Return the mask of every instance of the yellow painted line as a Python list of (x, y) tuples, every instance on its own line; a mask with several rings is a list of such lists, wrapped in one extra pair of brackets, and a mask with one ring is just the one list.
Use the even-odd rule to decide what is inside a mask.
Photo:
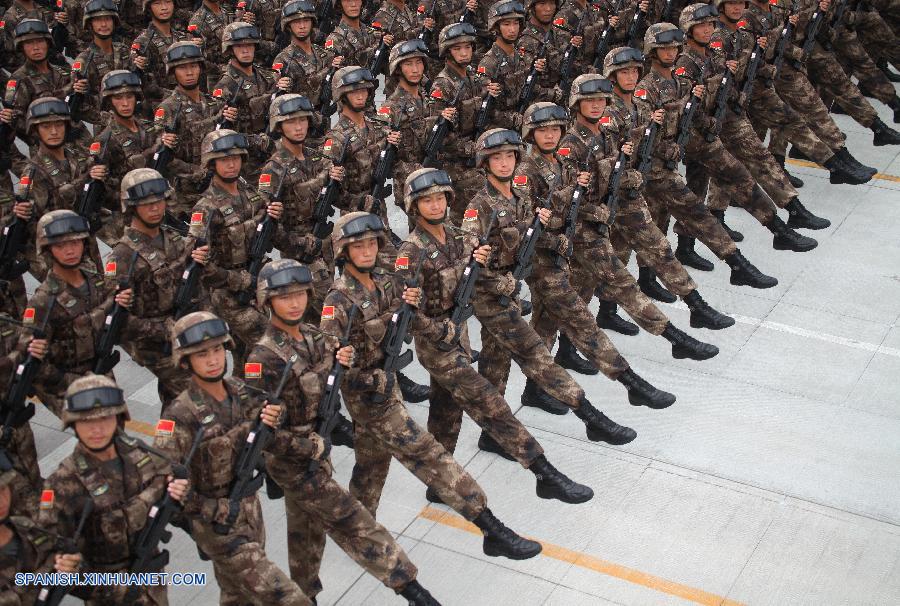
[[(616, 578), (705, 606), (744, 606), (743, 604), (715, 594), (665, 579), (634, 569), (540, 540), (542, 547), (542, 556), (565, 562), (585, 569)], [(481, 531), (474, 525), (460, 517), (430, 506), (425, 506), (418, 517), (429, 520), (448, 527), (464, 531), (482, 537)]]
[[(810, 168), (823, 168), (815, 162), (797, 159), (788, 159), (785, 161), (789, 164)], [(876, 173), (873, 178), (883, 180), (894, 182), (900, 182), (900, 176), (897, 176), (888, 174)]]
[(131, 420), (126, 422), (126, 429), (128, 429), (154, 438), (156, 425), (154, 424), (138, 421)]

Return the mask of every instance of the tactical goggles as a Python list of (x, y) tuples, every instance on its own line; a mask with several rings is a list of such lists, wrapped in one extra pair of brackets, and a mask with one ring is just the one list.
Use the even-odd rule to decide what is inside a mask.
[(298, 1), (291, 2), (285, 5), (282, 10), (282, 17), (289, 17), (297, 14), (304, 13), (308, 14), (310, 18), (315, 19), (315, 15), (316, 9), (314, 5), (306, 0), (296, 0)]
[(697, 8), (693, 13), (693, 20), (698, 20), (713, 17), (717, 18), (719, 15), (716, 5), (704, 5)]
[(458, 23), (458, 22), (449, 26), (446, 31), (445, 40), (449, 41), (455, 38), (463, 36), (467, 36), (476, 37), (476, 31), (473, 25), (467, 22)]
[(229, 328), (226, 322), (218, 318), (214, 319), (206, 320), (188, 328), (175, 337), (179, 347), (185, 347), (197, 345), (207, 340), (224, 337), (229, 335)]
[(682, 43), (685, 37), (683, 32), (679, 29), (673, 29), (657, 33), (655, 36), (655, 42), (658, 44), (666, 44), (674, 42)]
[(432, 170), (417, 177), (410, 182), (410, 189), (413, 194), (423, 191), (435, 186), (452, 186), (451, 179), (446, 171), (442, 170)]
[(502, 131), (494, 133), (485, 138), (483, 145), (485, 149), (488, 149), (505, 145), (513, 145), (518, 146), (522, 145), (522, 141), (518, 132), (510, 130), (502, 130)]
[(48, 36), (50, 35), (49, 29), (45, 22), (32, 19), (26, 19), (15, 26), (15, 37), (31, 34), (44, 34)]
[(366, 82), (374, 82), (375, 78), (368, 68), (359, 68), (344, 75), (342, 79), (342, 85), (350, 85), (365, 81)]
[(103, 80), (103, 86), (106, 91), (126, 87), (141, 87), (142, 85), (141, 79), (134, 72), (128, 72), (124, 73), (118, 73), (107, 76)]
[(305, 266), (294, 266), (281, 269), (276, 271), (266, 279), (266, 287), (269, 289), (277, 289), (286, 287), (292, 285), (306, 285), (312, 283), (313, 279), (310, 270)]
[(84, 5), (84, 13), (88, 18), (92, 12), (109, 11), (118, 13), (118, 6), (111, 0), (91, 0)]
[(127, 189), (126, 194), (128, 200), (135, 201), (141, 200), (153, 196), (164, 195), (169, 189), (169, 184), (165, 178), (155, 178), (137, 184)]
[(211, 152), (224, 152), (236, 149), (248, 149), (249, 145), (246, 136), (240, 132), (223, 136), (216, 139), (212, 142)]
[(619, 51), (613, 55), (612, 62), (613, 65), (618, 65), (631, 62), (643, 62), (644, 56), (642, 52), (638, 49), (629, 47)]
[(315, 111), (310, 101), (305, 96), (300, 96), (288, 99), (278, 104), (278, 112), (281, 116), (303, 111), (310, 112)]
[(400, 57), (417, 52), (428, 54), (428, 49), (424, 41), (418, 38), (415, 38), (401, 43), (398, 49), (398, 54)]
[(507, 15), (513, 14), (524, 17), (526, 11), (523, 4), (514, 0), (499, 5), (495, 11), (498, 17), (503, 17)]
[(73, 413), (86, 412), (98, 408), (109, 408), (121, 406), (124, 402), (124, 394), (122, 389), (111, 387), (98, 387), (81, 391), (66, 398), (67, 411)]
[(384, 232), (384, 225), (381, 219), (377, 215), (367, 214), (366, 215), (358, 217), (350, 221), (341, 228), (341, 237), (351, 237), (360, 235), (369, 232)]
[(40, 118), (55, 115), (60, 116), (62, 120), (70, 117), (70, 111), (67, 103), (62, 100), (54, 99), (37, 103), (28, 108), (31, 118)]
[(580, 84), (578, 92), (581, 94), (586, 95), (601, 93), (612, 94), (613, 92), (613, 86), (612, 82), (604, 78), (597, 78), (586, 81)]
[(201, 48), (195, 44), (190, 44), (186, 45), (180, 46), (168, 50), (166, 56), (167, 62), (181, 61), (188, 59), (202, 61), (203, 59), (203, 53)]
[(47, 224), (44, 228), (44, 233), (47, 238), (56, 238), (75, 233), (89, 233), (89, 224), (83, 217), (77, 215), (75, 216), (67, 216), (56, 219)]
[(550, 107), (546, 107), (536, 110), (531, 116), (532, 123), (538, 123), (550, 121), (559, 121), (557, 120), (567, 121), (569, 117), (567, 111), (563, 108), (557, 105), (554, 105)]
[(255, 26), (244, 26), (235, 29), (231, 34), (233, 43), (234, 42), (247, 39), (261, 40), (261, 35), (259, 29)]

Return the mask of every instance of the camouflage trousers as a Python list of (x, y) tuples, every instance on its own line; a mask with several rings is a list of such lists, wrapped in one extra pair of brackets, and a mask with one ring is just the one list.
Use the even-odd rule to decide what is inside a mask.
[[(775, 88), (780, 98), (786, 102), (799, 114), (803, 117), (806, 123), (821, 140), (833, 150), (838, 149), (844, 145), (846, 137), (834, 121), (810, 80), (810, 76), (794, 67), (785, 60), (775, 81)], [(769, 145), (769, 150), (776, 155), (785, 155), (787, 139), (778, 132), (773, 132)], [(723, 141), (727, 141), (724, 135), (720, 135)], [(765, 190), (773, 195), (764, 185)]]
[(860, 41), (856, 32), (844, 27), (838, 34), (833, 47), (834, 53), (846, 73), (857, 77), (859, 90), (864, 90), (879, 101), (886, 104), (892, 101), (896, 96), (894, 85), (888, 80), (886, 76), (876, 65)]
[(395, 380), (392, 392), (385, 402), (374, 404), (369, 393), (342, 390), (345, 404), (354, 422), (354, 448), (356, 460), (350, 482), (350, 492), (375, 516), (392, 457), (396, 459), (425, 484), (435, 490), (443, 501), (468, 520), (476, 518), (486, 507), (486, 496), (473, 477), (459, 465), (448, 451), (427, 431), (416, 423), (403, 405), (399, 388)]
[(532, 297), (533, 310), (530, 325), (543, 340), (548, 350), (552, 349), (558, 331), (566, 335), (576, 348), (608, 378), (615, 380), (630, 366), (606, 335), (597, 325), (595, 319), (570, 282), (568, 263), (563, 269), (557, 268), (553, 259), (549, 259), (542, 251), (537, 259), (527, 280)]
[(506, 308), (499, 303), (499, 295), (478, 292), (474, 298), (475, 314), (481, 324), (481, 336), (482, 348), (478, 363), (478, 372), (494, 385), (501, 394), (505, 393), (512, 359), (516, 362), (523, 374), (552, 396), (573, 409), (578, 408), (584, 396), (584, 391), (568, 372), (556, 364), (544, 341), (522, 317), (519, 301), (511, 301)]
[(455, 450), (461, 426), (463, 412), (467, 413), (479, 426), (494, 438), (500, 446), (525, 468), (530, 467), (534, 460), (544, 452), (541, 446), (525, 427), (513, 414), (509, 405), (493, 385), (473, 368), (468, 341), (467, 328), (465, 324), (458, 348), (448, 352), (440, 351), (431, 340), (416, 338), (415, 343), (418, 360), (431, 376), (431, 391), (428, 421), (428, 430), (451, 455)]
[(13, 505), (16, 510), (22, 510), (27, 513), (23, 514), (31, 516), (37, 511), (37, 497), (42, 488), (44, 482), (41, 476), (36, 449), (34, 436), (30, 423), (25, 423), (20, 427), (13, 430), (11, 442), (7, 447), (7, 453), (18, 475), (12, 484), (14, 495)]
[[(833, 137), (830, 142), (836, 146), (832, 147), (821, 139), (806, 120), (775, 92), (774, 86), (758, 86), (747, 108), (749, 118), (757, 132), (763, 132), (767, 128), (780, 137), (789, 141), (815, 162), (823, 164), (835, 154), (832, 150), (841, 148), (843, 141)], [(834, 135), (833, 131), (822, 129), (824, 135)]]
[(27, 304), (27, 293), (23, 276), (11, 280), (1, 286), (2, 290), (0, 297), (2, 300), (2, 307), (0, 307), (0, 311), (7, 314), (12, 318), (17, 319), (21, 319)]
[[(646, 201), (638, 194), (634, 199), (622, 201), (612, 234), (612, 244), (623, 266), (627, 264), (632, 250), (636, 253), (639, 266), (652, 268), (666, 287), (678, 296), (684, 297), (696, 289), (696, 285), (681, 263), (676, 258), (664, 231), (659, 229), (648, 212), (636, 212), (637, 207), (647, 208)], [(632, 209), (623, 213), (624, 208)]]
[(176, 366), (173, 361), (171, 355), (167, 354), (169, 343), (161, 339), (154, 341), (149, 340), (137, 343), (125, 343), (124, 348), (134, 361), (151, 372), (156, 378), (158, 383), (157, 389), (162, 406), (163, 413), (174, 399), (189, 386), (190, 373)]
[[(669, 321), (667, 317), (639, 288), (636, 281), (617, 255), (609, 238), (598, 234), (595, 230), (583, 225), (574, 243), (574, 254), (570, 262), (573, 282), (582, 301), (586, 304), (590, 302), (598, 285), (602, 288), (602, 298), (607, 301), (614, 301), (624, 309), (642, 329), (654, 335), (661, 335)], [(638, 221), (636, 217), (627, 218), (629, 214), (642, 213), (641, 221), (652, 223), (649, 211), (645, 205), (630, 205), (620, 210), (612, 230), (614, 237), (621, 221)], [(622, 242), (627, 239), (622, 235)]]
[(821, 93), (835, 99), (846, 112), (857, 122), (866, 128), (870, 128), (878, 116), (876, 111), (860, 92), (858, 88), (843, 70), (832, 52), (825, 51), (817, 42), (807, 61), (807, 68), (810, 79), (819, 89)]
[(443, 167), (451, 177), (454, 189), (454, 198), (450, 205), (449, 212), (449, 217), (452, 224), (458, 227), (462, 224), (463, 214), (469, 203), (478, 191), (484, 186), (485, 180), (484, 172), (480, 169), (468, 168), (464, 165), (464, 161), (460, 160), (456, 162), (447, 162)]
[[(223, 535), (216, 533), (209, 519), (191, 518), (191, 535), (198, 546), (212, 561), (214, 573), (220, 589), (220, 606), (244, 606), (248, 604), (263, 606), (279, 605), (306, 606), (312, 604), (298, 586), (277, 566), (267, 558), (265, 551), (265, 526), (258, 496), (254, 495), (242, 499), (237, 520), (228, 534)], [(219, 505), (226, 499), (218, 499)]]
[(870, 57), (876, 61), (884, 59), (896, 65), (900, 64), (900, 43), (895, 32), (891, 28), (883, 15), (873, 11), (857, 12), (856, 17), (857, 21), (855, 29), (857, 35)]
[(652, 171), (646, 185), (646, 198), (655, 221), (660, 228), (667, 225), (669, 214), (679, 222), (689, 235), (700, 240), (722, 260), (737, 251), (737, 246), (716, 218), (712, 216), (703, 201), (697, 198), (687, 186), (683, 178), (677, 172), (670, 170)]
[(267, 466), (270, 476), (284, 489), (288, 539), (288, 556), (290, 576), (308, 597), (313, 598), (322, 590), (319, 572), (325, 545), (326, 534), (332, 538), (342, 550), (368, 572), (388, 587), (399, 592), (416, 577), (417, 569), (391, 535), (359, 501), (332, 478), (330, 462), (322, 462), (314, 473), (307, 473), (307, 459), (270, 457)]
[(253, 305), (241, 305), (237, 298), (237, 294), (226, 289), (217, 289), (212, 291), (211, 296), (214, 312), (228, 323), (232, 337), (235, 341), (235, 349), (232, 353), (234, 360), (234, 367), (242, 370), (248, 350), (261, 338), (268, 323), (267, 318)]

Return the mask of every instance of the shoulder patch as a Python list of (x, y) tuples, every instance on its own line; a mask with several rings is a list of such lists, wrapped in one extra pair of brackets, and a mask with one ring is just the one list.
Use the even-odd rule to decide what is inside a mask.
[(333, 146), (333, 140), (330, 138), (324, 142), (323, 149), (323, 151), (327, 153), (330, 152)]
[(198, 30), (198, 26), (195, 24), (189, 24), (187, 27), (187, 31), (193, 33), (194, 33)]
[(321, 319), (324, 320), (330, 320), (334, 319), (335, 307), (330, 305), (328, 306), (323, 306), (322, 314)]
[(160, 419), (157, 424), (155, 433), (157, 437), (162, 438), (171, 436), (174, 432), (176, 424), (174, 420)]
[(204, 219), (204, 212), (194, 212), (191, 214), (190, 225), (193, 226), (202, 226)]
[(271, 174), (267, 173), (262, 173), (259, 178), (258, 184), (258, 188), (267, 188), (271, 186)]
[(674, 74), (677, 76), (681, 76), (685, 75), (686, 71), (685, 67), (682, 66), (675, 69)]
[(747, 27), (749, 21), (741, 19), (743, 20), (738, 21), (737, 24), (737, 28), (743, 28)]
[(604, 126), (608, 126), (611, 122), (612, 121), (610, 116), (602, 116), (600, 120), (600, 124)]
[(409, 257), (405, 256), (398, 256), (395, 261), (395, 271), (405, 270), (409, 270)]
[(516, 175), (513, 179), (513, 185), (521, 187), (527, 186), (528, 182), (528, 178), (527, 175)]
[(221, 98), (223, 95), (223, 89), (219, 88), (217, 88), (212, 92), (212, 96), (216, 98)]
[(634, 97), (644, 100), (646, 100), (647, 96), (647, 90), (645, 89), (639, 89), (634, 92)]
[(553, 20), (553, 25), (557, 27), (563, 27), (567, 24), (565, 18), (557, 18)]
[(110, 261), (106, 263), (104, 271), (104, 275), (108, 277), (115, 277), (117, 272), (117, 261)]
[(41, 494), (40, 501), (40, 510), (48, 510), (52, 509), (55, 503), (55, 494), (53, 490), (43, 490)]
[(156, 108), (154, 115), (154, 120), (156, 121), (160, 121), (164, 119), (165, 117), (165, 109), (161, 107), (157, 109)]
[(334, 40), (330, 37), (325, 40), (324, 47), (325, 49), (329, 49), (333, 47), (334, 45)]
[(25, 324), (33, 324), (35, 321), (35, 308), (29, 307), (24, 310), (22, 322)]
[(568, 147), (560, 147), (557, 152), (560, 156), (567, 157), (570, 155), (570, 148)]
[(17, 80), (13, 79), (9, 79), (7, 83), (7, 87), (6, 85), (7, 90), (15, 90), (17, 87)]
[(244, 379), (257, 379), (261, 378), (262, 374), (262, 368), (263, 368), (261, 363), (255, 363), (247, 362), (244, 366)]
[(431, 98), (436, 99), (443, 99), (443, 94), (441, 90), (442, 89), (436, 88), (431, 92)]
[(479, 65), (477, 69), (477, 73), (482, 74), (486, 74), (486, 67), (482, 65)]
[(714, 49), (718, 49), (716, 50), (722, 49), (723, 45), (722, 41), (713, 41), (709, 43), (709, 48)]
[(478, 209), (467, 209), (464, 213), (464, 221), (476, 221), (478, 218)]

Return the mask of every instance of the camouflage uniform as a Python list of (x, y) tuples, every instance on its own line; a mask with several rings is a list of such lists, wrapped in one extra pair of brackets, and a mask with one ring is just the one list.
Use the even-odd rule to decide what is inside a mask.
[[(293, 42), (280, 52), (274, 60), (273, 69), (281, 69), (281, 73), (292, 79), (292, 85), (291, 92), (303, 95), (309, 99), (314, 106), (318, 107), (320, 103), (320, 95), (323, 81), (330, 71), (335, 54), (331, 51), (317, 45), (312, 45), (312, 53), (308, 54)], [(288, 28), (288, 23), (284, 23), (284, 27)]]
[[(155, 25), (151, 19), (146, 29), (135, 38), (131, 46), (132, 59), (137, 56), (142, 56), (148, 58), (148, 65), (143, 71), (142, 77), (143, 89), (145, 97), (145, 108), (151, 112), (166, 97), (170, 94), (171, 87), (166, 70), (166, 49), (176, 42), (191, 40), (194, 36), (185, 31), (171, 28), (171, 36), (165, 36)], [(150, 13), (150, 3), (145, 1), (145, 12)]]
[(369, 66), (375, 50), (380, 42), (382, 36), (378, 29), (361, 23), (359, 29), (352, 28), (342, 19), (324, 42), (324, 48), (336, 56), (344, 56), (342, 66)]
[[(503, 88), (501, 95), (495, 99), (495, 108), (486, 130), (493, 128), (507, 128), (515, 130), (521, 127), (522, 121), (522, 115), (518, 113), (518, 99), (530, 69), (530, 62), (526, 61), (522, 54), (517, 52), (507, 55), (495, 42), (482, 58), (477, 69), (478, 74), (487, 81), (499, 83)], [(534, 100), (543, 99), (556, 100), (552, 90), (547, 88), (539, 87)]]
[(581, 19), (587, 19), (582, 34), (584, 40), (576, 58), (572, 77), (588, 72), (591, 68), (596, 55), (596, 50), (599, 39), (608, 24), (603, 8), (600, 3), (586, 2), (582, 4), (577, 0), (563, 0), (560, 4), (556, 17), (563, 20), (562, 25), (572, 33), (579, 27)]
[[(385, 106), (390, 108), (391, 115), (396, 120), (397, 128), (402, 134), (402, 146), (408, 150), (407, 155), (411, 161), (397, 161), (394, 166), (393, 182), (397, 184), (404, 183), (408, 175), (421, 166), (419, 160), (425, 156), (425, 145), (432, 126), (436, 120), (433, 116), (435, 100), (427, 95), (427, 91), (420, 88), (418, 96), (414, 96), (401, 87), (398, 86), (386, 101)], [(404, 193), (400, 187), (394, 187), (394, 203), (404, 209)]]
[[(8, 60), (3, 62), (3, 67), (12, 72), (24, 63), (24, 57), (16, 51), (15, 39), (15, 29), (20, 22), (26, 19), (34, 19), (45, 22), (49, 29), (55, 22), (54, 13), (49, 6), (37, 3), (33, 4), (33, 10), (26, 10), (18, 1), (13, 0), (3, 14), (2, 19), (4, 25), (0, 32), (0, 43)], [(48, 52), (48, 58), (53, 52), (52, 47)]]
[(547, 61), (546, 69), (540, 74), (540, 80), (543, 87), (551, 88), (559, 83), (561, 63), (564, 51), (568, 43), (570, 35), (552, 23), (545, 24), (539, 24), (530, 9), (535, 5), (535, 0), (530, 0), (525, 3), (529, 16), (529, 20), (523, 28), (519, 39), (516, 44), (521, 58), (529, 68), (536, 58), (548, 31), (550, 32), (549, 42), (544, 56)]
[(210, 91), (215, 88), (214, 84), (221, 78), (225, 66), (228, 62), (228, 57), (222, 49), (222, 38), (225, 27), (234, 20), (234, 14), (228, 12), (216, 2), (210, 3), (220, 7), (218, 13), (212, 11), (206, 3), (202, 3), (191, 16), (188, 23), (188, 33), (204, 40), (204, 51), (206, 59), (206, 83)]
[[(9, 441), (3, 451), (9, 459), (15, 473), (9, 482), (12, 493), (12, 510), (13, 514), (30, 515), (37, 509), (37, 497), (43, 483), (39, 467), (34, 436), (30, 423), (26, 421), (19, 428), (13, 428)], [(24, 359), (22, 354), (16, 350), (19, 340), (19, 332), (14, 325), (2, 324), (0, 328), (0, 344), (2, 344), (2, 356), (0, 356), (0, 392), (7, 393), (11, 380), (17, 367)]]
[[(88, 79), (88, 90), (76, 117), (94, 125), (101, 126), (103, 122), (100, 109), (100, 86), (103, 76), (114, 70), (134, 70), (129, 47), (121, 43), (113, 43), (113, 51), (111, 55), (106, 55), (93, 42), (74, 60), (72, 76), (77, 75), (79, 79)], [(77, 63), (81, 68), (74, 68)]]
[[(254, 24), (259, 30), (264, 43), (257, 49), (257, 61), (263, 64), (269, 64), (281, 49), (274, 44), (279, 33), (277, 29), (282, 6), (285, 3), (281, 0), (254, 0), (252, 13), (255, 17)], [(237, 10), (236, 15), (242, 22), (248, 3), (244, 0), (236, 3)]]

